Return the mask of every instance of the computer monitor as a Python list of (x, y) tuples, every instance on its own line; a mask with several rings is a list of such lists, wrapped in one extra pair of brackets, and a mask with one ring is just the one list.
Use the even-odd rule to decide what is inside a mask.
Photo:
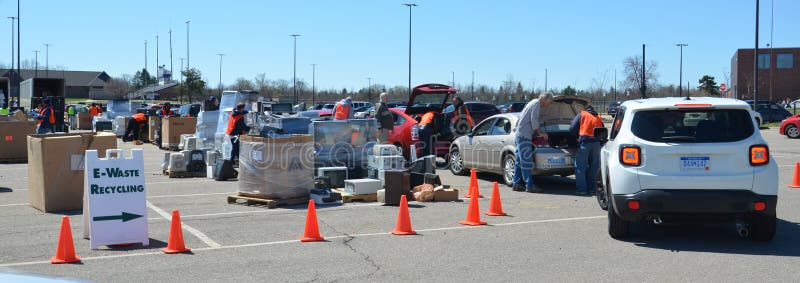
[(321, 167), (317, 169), (317, 176), (327, 176), (330, 180), (330, 184), (332, 188), (344, 188), (345, 186), (344, 180), (347, 180), (348, 175), (347, 171), (347, 167)]

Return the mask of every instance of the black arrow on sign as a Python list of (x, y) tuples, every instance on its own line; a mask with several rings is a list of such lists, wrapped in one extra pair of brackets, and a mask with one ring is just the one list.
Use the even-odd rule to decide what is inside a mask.
[(118, 220), (122, 220), (122, 222), (126, 222), (134, 219), (142, 217), (142, 215), (132, 214), (133, 213), (122, 212), (121, 215), (107, 216), (99, 216), (93, 217), (93, 221), (101, 221)]

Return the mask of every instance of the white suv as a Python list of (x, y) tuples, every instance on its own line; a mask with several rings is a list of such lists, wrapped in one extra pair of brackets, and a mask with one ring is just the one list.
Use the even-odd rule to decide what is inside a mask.
[(609, 234), (615, 238), (628, 236), (630, 223), (644, 220), (659, 224), (663, 222), (729, 221), (737, 224), (739, 235), (760, 241), (770, 241), (775, 233), (778, 184), (778, 168), (770, 155), (768, 146), (760, 134), (748, 105), (742, 101), (720, 98), (697, 97), (689, 100), (682, 98), (659, 98), (628, 101), (622, 104), (612, 124), (608, 141), (601, 150), (601, 171), (603, 186), (597, 190), (598, 201), (603, 209), (608, 210)]

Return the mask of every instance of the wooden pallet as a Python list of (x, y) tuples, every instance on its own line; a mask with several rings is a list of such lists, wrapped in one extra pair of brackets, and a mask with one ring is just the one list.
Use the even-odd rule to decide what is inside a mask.
[(26, 163), (28, 162), (27, 157), (23, 157), (25, 158), (0, 158), (0, 163), (4, 164), (21, 163)]
[(279, 206), (292, 205), (305, 204), (309, 202), (309, 197), (304, 197), (285, 199), (274, 199), (264, 198), (263, 195), (242, 193), (241, 192), (236, 195), (231, 195), (227, 197), (228, 204), (241, 204), (251, 206), (264, 206), (270, 209), (275, 208)]
[(162, 146), (161, 148), (162, 150), (171, 151), (179, 151), (179, 149), (177, 145), (173, 145), (175, 146)]
[(377, 202), (377, 193), (369, 194), (360, 194), (356, 195), (346, 192), (341, 188), (333, 189), (333, 191), (334, 191), (341, 194), (343, 204), (344, 203), (349, 203), (354, 201), (369, 202)]
[(206, 171), (198, 172), (172, 172), (168, 170), (163, 170), (163, 174), (169, 176), (169, 178), (191, 178), (202, 177), (206, 177)]

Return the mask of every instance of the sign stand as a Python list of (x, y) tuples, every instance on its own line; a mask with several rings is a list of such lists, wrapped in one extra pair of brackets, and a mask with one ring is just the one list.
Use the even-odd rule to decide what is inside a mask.
[(145, 246), (149, 245), (147, 219), (146, 196), (143, 159), (143, 151), (139, 149), (132, 149), (130, 158), (123, 158), (123, 151), (119, 149), (109, 149), (106, 153), (106, 158), (98, 158), (97, 150), (87, 150), (85, 156), (85, 181), (83, 213), (84, 217), (84, 238), (90, 239), (90, 248), (95, 250), (98, 246), (109, 245), (139, 243)]

